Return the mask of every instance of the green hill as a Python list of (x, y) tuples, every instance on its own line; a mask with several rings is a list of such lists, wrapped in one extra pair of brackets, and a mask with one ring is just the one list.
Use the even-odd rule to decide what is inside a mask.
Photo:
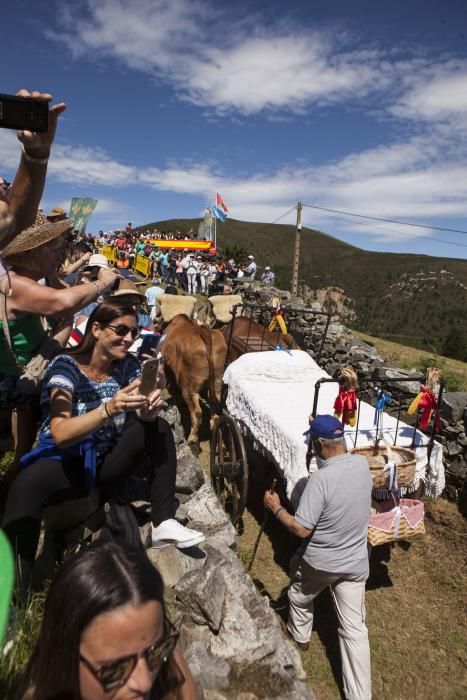
[[(419, 255), (367, 252), (319, 231), (302, 228), (299, 280), (312, 289), (339, 287), (344, 291), (355, 314), (355, 320), (350, 324), (360, 331), (424, 349), (431, 348), (467, 362), (467, 260)], [(277, 285), (281, 288), (290, 289), (295, 227), (290, 225), (266, 224), (228, 219), (225, 223), (218, 224), (217, 233), (218, 248), (243, 250), (254, 255), (260, 268), (269, 264), (276, 273)], [(200, 219), (173, 219), (140, 226), (141, 231), (155, 227), (165, 231), (197, 229)]]

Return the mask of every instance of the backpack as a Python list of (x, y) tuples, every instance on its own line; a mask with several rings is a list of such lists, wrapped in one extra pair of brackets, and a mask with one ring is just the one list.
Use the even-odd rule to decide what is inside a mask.
[(104, 542), (113, 541), (119, 544), (127, 545), (136, 549), (142, 549), (144, 552), (144, 546), (142, 542), (138, 523), (132, 509), (129, 505), (117, 502), (114, 500), (109, 500), (104, 506), (105, 521), (103, 525), (98, 539)]

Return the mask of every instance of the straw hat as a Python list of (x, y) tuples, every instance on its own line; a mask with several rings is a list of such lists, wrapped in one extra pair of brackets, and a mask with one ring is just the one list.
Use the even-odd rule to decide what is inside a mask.
[(24, 230), (8, 245), (2, 250), (2, 257), (5, 258), (35, 249), (49, 242), (73, 228), (73, 223), (69, 218), (58, 222), (49, 222), (42, 211), (38, 211), (36, 217), (34, 224), (30, 227)]
[(125, 295), (134, 295), (140, 297), (140, 301), (142, 302), (146, 301), (145, 296), (140, 292), (136, 286), (130, 279), (120, 278), (118, 289), (112, 293), (111, 297), (117, 297)]
[(92, 254), (89, 259), (84, 269), (85, 270), (89, 268), (94, 267), (109, 268), (109, 264), (108, 260), (104, 255), (100, 254)]
[(46, 218), (53, 221), (55, 219), (63, 220), (67, 218), (67, 215), (65, 210), (59, 207), (54, 207), (49, 213)]

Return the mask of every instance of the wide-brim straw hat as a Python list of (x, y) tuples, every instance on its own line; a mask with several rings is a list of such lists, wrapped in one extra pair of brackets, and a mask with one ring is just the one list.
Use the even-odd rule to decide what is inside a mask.
[(140, 292), (136, 286), (131, 280), (127, 279), (121, 279), (119, 283), (118, 289), (111, 294), (112, 299), (113, 298), (125, 295), (134, 295), (140, 297), (141, 302), (147, 301), (145, 295)]
[(43, 212), (38, 210), (34, 224), (30, 227), (24, 230), (10, 243), (2, 250), (2, 257), (7, 258), (11, 256), (20, 254), (37, 248), (47, 243), (68, 231), (73, 229), (73, 221), (69, 219), (65, 219), (58, 222), (51, 222), (47, 220)]

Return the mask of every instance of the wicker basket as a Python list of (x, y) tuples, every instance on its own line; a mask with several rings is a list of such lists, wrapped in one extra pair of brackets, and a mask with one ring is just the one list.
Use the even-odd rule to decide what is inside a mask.
[[(378, 446), (376, 452), (373, 446), (359, 447), (351, 449), (351, 453), (360, 455), (366, 458), (368, 462), (373, 480), (373, 488), (382, 489), (387, 489), (391, 487), (389, 470), (384, 470), (389, 461), (387, 448), (384, 445)], [(396, 481), (398, 487), (408, 487), (412, 485), (415, 479), (416, 464), (416, 460), (414, 452), (406, 448), (398, 447), (392, 447), (391, 450), (395, 453), (396, 469)]]
[(424, 506), (421, 501), (412, 499), (400, 499), (399, 506), (395, 507), (392, 501), (377, 502), (376, 506), (380, 512), (370, 514), (368, 530), (368, 542), (372, 547), (399, 540), (406, 540), (420, 534), (425, 534), (424, 517)]

